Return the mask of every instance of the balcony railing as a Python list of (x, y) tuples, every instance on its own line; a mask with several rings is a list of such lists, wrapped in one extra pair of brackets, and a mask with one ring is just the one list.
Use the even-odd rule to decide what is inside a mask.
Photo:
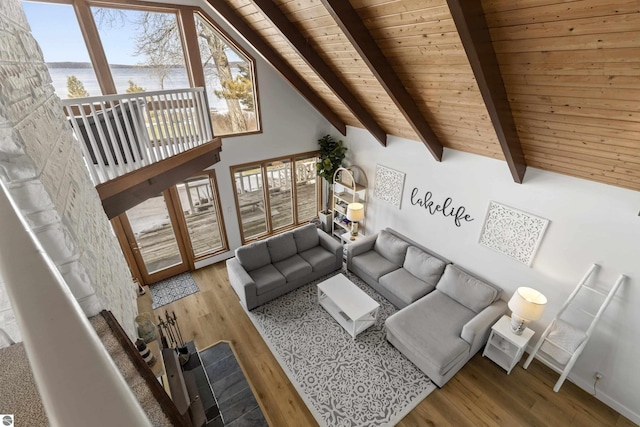
[(204, 144), (212, 140), (211, 121), (203, 88), (171, 90), (68, 99), (62, 101), (67, 116), (77, 138), (81, 144), (83, 154), (93, 182), (97, 185)]

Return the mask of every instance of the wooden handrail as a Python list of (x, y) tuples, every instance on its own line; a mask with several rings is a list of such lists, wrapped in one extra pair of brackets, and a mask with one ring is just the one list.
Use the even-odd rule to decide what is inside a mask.
[(117, 320), (110, 311), (105, 310), (100, 313), (109, 326), (111, 330), (132, 362), (135, 366), (161, 407), (163, 411), (172, 422), (175, 427), (190, 427), (190, 423), (187, 422), (180, 413), (174, 403), (168, 395), (147, 364), (142, 358), (137, 350)]

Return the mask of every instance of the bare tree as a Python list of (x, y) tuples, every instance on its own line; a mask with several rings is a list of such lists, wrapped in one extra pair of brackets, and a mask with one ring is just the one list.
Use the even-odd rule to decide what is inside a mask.
[(172, 14), (153, 12), (146, 12), (141, 14), (137, 21), (136, 50), (135, 55), (144, 57), (144, 64), (150, 67), (160, 82), (161, 89), (165, 89), (165, 81), (170, 74), (172, 69), (176, 67), (184, 67), (184, 58), (180, 36), (176, 20), (176, 16)]

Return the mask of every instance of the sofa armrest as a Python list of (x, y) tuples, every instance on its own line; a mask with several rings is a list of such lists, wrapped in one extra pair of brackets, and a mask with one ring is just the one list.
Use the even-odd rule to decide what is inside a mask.
[(321, 246), (331, 253), (335, 255), (337, 261), (342, 259), (343, 245), (328, 234), (319, 229), (317, 230), (320, 240), (320, 246)]
[(507, 306), (506, 302), (502, 300), (498, 300), (480, 312), (463, 326), (461, 334), (461, 338), (463, 339), (471, 345), (471, 355), (475, 354), (486, 342), (490, 333), (491, 328), (495, 322), (507, 312)]
[(374, 249), (374, 247), (377, 237), (377, 232), (376, 234), (359, 238), (355, 241), (347, 245), (347, 269), (350, 266), (352, 258), (356, 256), (364, 253)]
[(256, 284), (239, 262), (237, 258), (234, 257), (227, 260), (226, 263), (229, 280), (231, 285), (239, 297), (242, 304), (249, 310), (257, 307), (257, 295)]

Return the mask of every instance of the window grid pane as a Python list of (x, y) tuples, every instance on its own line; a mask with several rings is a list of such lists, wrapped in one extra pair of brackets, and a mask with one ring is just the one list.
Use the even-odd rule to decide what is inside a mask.
[(209, 103), (213, 129), (215, 135), (227, 135), (258, 131), (260, 126), (257, 114), (257, 103), (254, 76), (255, 74), (253, 61), (246, 55), (238, 49), (219, 31), (196, 12), (195, 17), (198, 36), (198, 40), (206, 83), (206, 89)]
[(234, 175), (238, 204), (238, 209), (243, 235), (245, 240), (251, 239), (268, 231), (265, 210), (265, 204), (262, 181), (262, 172), (261, 167), (258, 163), (257, 165), (235, 170)]
[(218, 209), (217, 183), (212, 175), (207, 174), (193, 177), (177, 185), (178, 192), (194, 257), (199, 258), (224, 250), (226, 246), (223, 236), (223, 228), (221, 219)]
[(269, 186), (269, 197), (272, 225), (273, 229), (277, 229), (293, 225), (293, 205), (291, 167), (291, 162), (289, 159), (268, 163), (266, 167), (267, 179)]

